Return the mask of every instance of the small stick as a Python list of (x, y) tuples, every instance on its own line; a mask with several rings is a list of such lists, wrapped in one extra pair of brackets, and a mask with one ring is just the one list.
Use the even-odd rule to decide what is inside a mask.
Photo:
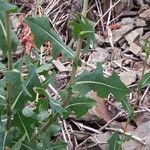
[(146, 144), (143, 139), (140, 138), (136, 136), (131, 134), (132, 133), (126, 132), (123, 131), (125, 130), (114, 128), (104, 128), (107, 130), (117, 132), (121, 134), (124, 134), (131, 137), (131, 138), (137, 142), (138, 142), (143, 145), (147, 145)]

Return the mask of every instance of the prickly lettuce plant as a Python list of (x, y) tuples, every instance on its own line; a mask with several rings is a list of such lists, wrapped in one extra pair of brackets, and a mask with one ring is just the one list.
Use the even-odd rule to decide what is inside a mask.
[[(88, 0), (83, 0), (83, 9), (80, 16), (78, 16), (71, 24), (73, 35), (77, 42), (76, 50), (74, 51), (66, 46), (56, 33), (53, 30), (49, 23), (48, 19), (44, 17), (27, 17), (26, 22), (29, 26), (34, 36), (36, 47), (40, 48), (43, 43), (47, 41), (51, 42), (53, 46), (53, 50), (52, 55), (54, 60), (58, 53), (61, 53), (64, 59), (72, 60), (72, 65), (71, 78), (68, 84), (64, 90), (60, 92), (60, 99), (53, 99), (47, 91), (48, 84), (53, 82), (55, 73), (49, 73), (50, 64), (43, 65), (41, 66), (38, 60), (36, 61), (26, 57), (21, 58), (15, 63), (13, 63), (12, 54), (16, 52), (18, 43), (17, 37), (11, 26), (11, 22), (8, 16), (12, 13), (17, 12), (17, 7), (4, 1), (0, 0), (0, 48), (3, 53), (3, 58), (7, 57), (8, 62), (7, 65), (0, 64), (2, 70), (4, 75), (0, 80), (0, 115), (1, 113), (0, 122), (0, 146), (3, 150), (7, 149), (18, 150), (26, 149), (29, 150), (44, 150), (48, 149), (53, 150), (62, 149), (66, 149), (67, 143), (60, 139), (54, 137), (61, 129), (59, 122), (60, 118), (67, 119), (73, 111), (78, 119), (79, 118), (87, 113), (86, 112), (94, 106), (95, 101), (85, 95), (92, 90), (96, 91), (97, 95), (103, 98), (107, 98), (108, 94), (112, 94), (117, 101), (121, 103), (125, 111), (127, 111), (130, 117), (132, 117), (133, 113), (132, 109), (128, 102), (126, 96), (131, 92), (121, 81), (118, 75), (114, 73), (109, 77), (107, 78), (103, 76), (103, 69), (101, 64), (97, 64), (97, 68), (92, 72), (86, 71), (76, 77), (77, 68), (81, 63), (80, 55), (82, 51), (82, 45), (83, 41), (87, 41), (86, 51), (83, 52), (87, 52), (90, 44), (94, 42), (94, 30), (86, 18), (86, 14), (88, 6)], [(22, 66), (27, 66), (27, 73), (22, 72)], [(41, 81), (39, 76), (44, 76), (46, 80)], [(111, 146), (114, 140), (110, 140), (110, 144)], [(116, 134), (112, 137), (119, 137)], [(34, 110), (32, 107), (34, 104)]]

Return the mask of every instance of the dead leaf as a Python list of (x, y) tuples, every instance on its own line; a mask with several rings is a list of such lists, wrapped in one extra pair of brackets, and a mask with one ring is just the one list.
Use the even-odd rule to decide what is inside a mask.
[(103, 119), (107, 122), (111, 120), (112, 119), (111, 114), (112, 113), (108, 110), (105, 100), (97, 96), (95, 92), (91, 91), (89, 94), (90, 97), (96, 101), (96, 106), (92, 109), (93, 113), (94, 113), (99, 117)]

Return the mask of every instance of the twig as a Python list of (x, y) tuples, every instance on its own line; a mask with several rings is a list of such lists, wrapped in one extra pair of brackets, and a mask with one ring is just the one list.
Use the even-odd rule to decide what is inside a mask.
[(124, 130), (115, 128), (105, 128), (106, 130), (120, 133), (120, 134), (124, 134), (128, 136), (129, 136), (134, 140), (137, 142), (141, 143), (142, 145), (146, 145), (146, 143), (144, 142), (145, 141), (140, 138), (136, 136), (131, 134), (132, 133), (126, 132), (124, 133)]
[(102, 127), (98, 130), (101, 131), (111, 124), (111, 123), (123, 114), (125, 112), (120, 111), (122, 112), (120, 112), (113, 118), (109, 121)]
[(94, 27), (96, 27), (103, 17), (105, 17), (105, 14), (106, 16), (108, 12), (109, 14), (109, 10), (110, 11), (122, 0), (118, 0), (117, 2), (112, 5), (113, 6), (109, 8), (103, 15), (104, 16), (101, 16), (99, 20), (95, 23)]

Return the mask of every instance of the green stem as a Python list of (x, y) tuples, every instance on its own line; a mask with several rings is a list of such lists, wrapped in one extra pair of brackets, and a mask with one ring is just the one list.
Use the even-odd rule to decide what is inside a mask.
[[(77, 46), (75, 54), (73, 60), (73, 64), (71, 74), (71, 78), (67, 86), (67, 87), (71, 86), (74, 82), (76, 73), (77, 71), (79, 58), (80, 56), (81, 48), (83, 40), (81, 37), (79, 38), (78, 38), (77, 42)], [(39, 134), (47, 130), (52, 123), (56, 121), (59, 115), (57, 112), (55, 115), (54, 113), (54, 116), (50, 118), (49, 119), (40, 131), (36, 134), (32, 136), (32, 140), (35, 140)], [(84, 17), (86, 17), (86, 13), (88, 8), (88, 0), (84, 0), (83, 3), (83, 9), (81, 15)], [(63, 103), (63, 107), (65, 107), (69, 102), (71, 98), (72, 94), (72, 90), (68, 90), (68, 92), (66, 98)]]
[[(79, 39), (78, 37), (77, 44), (76, 52), (73, 59), (73, 64), (72, 68), (71, 77), (70, 81), (67, 87), (71, 86), (74, 82), (76, 73), (78, 67), (78, 63), (81, 51), (81, 50), (83, 39), (80, 37)], [(88, 0), (84, 0), (83, 3), (83, 7), (81, 15), (86, 18), (88, 6)], [(69, 102), (71, 98), (72, 94), (72, 90), (70, 88), (69, 90), (65, 100), (64, 101), (63, 107), (65, 107)]]
[[(12, 62), (12, 57), (11, 42), (10, 27), (9, 13), (6, 12), (5, 15), (5, 27), (7, 38), (6, 36), (7, 47), (7, 51), (8, 67), (8, 71), (9, 71), (13, 69)], [(11, 126), (11, 120), (12, 114), (11, 110), (12, 94), (12, 85), (9, 81), (7, 84), (7, 93), (6, 102), (7, 118), (6, 129), (9, 130)]]

